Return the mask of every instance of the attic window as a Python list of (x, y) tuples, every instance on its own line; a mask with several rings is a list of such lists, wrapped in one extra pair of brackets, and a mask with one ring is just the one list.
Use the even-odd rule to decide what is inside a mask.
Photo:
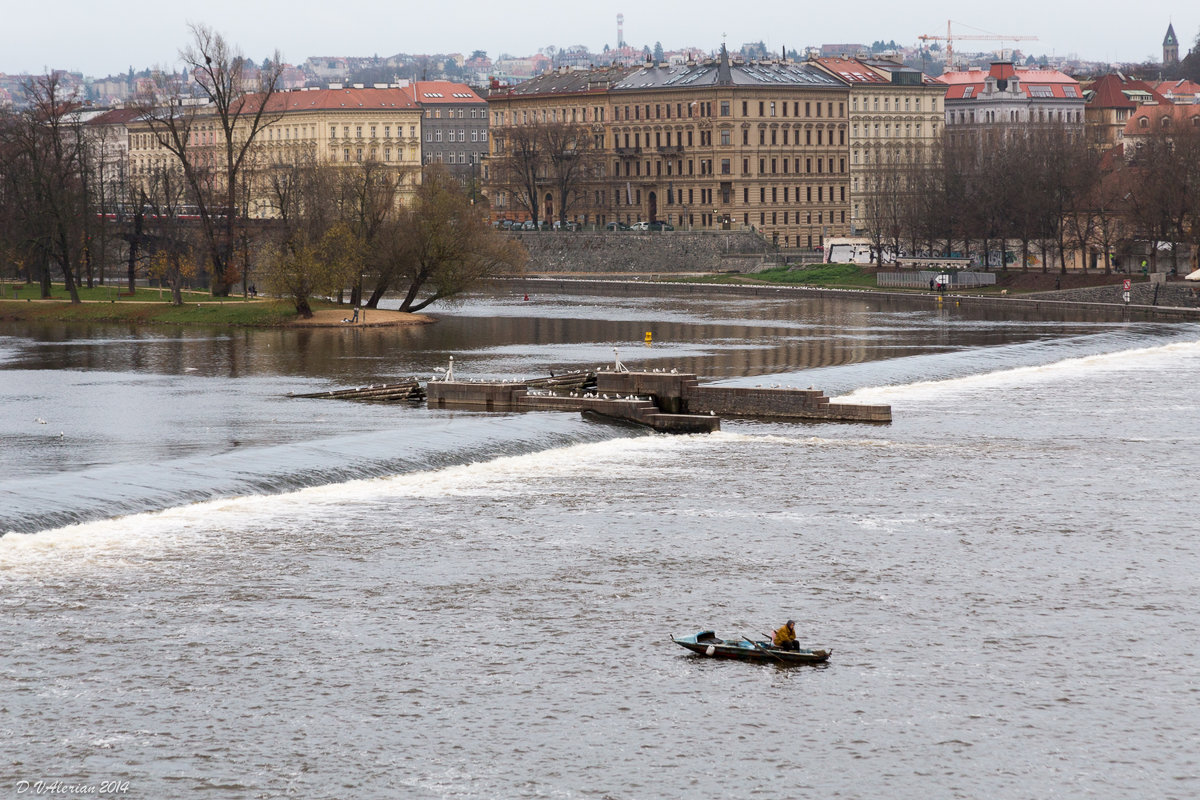
[(1139, 126), (1142, 128), (1148, 128), (1148, 119), (1144, 117), (1139, 120)]
[(1044, 86), (1036, 85), (1034, 86), (1030, 86), (1030, 96), (1037, 98), (1046, 98), (1053, 97), (1053, 93), (1050, 86)]
[(964, 89), (963, 94), (963, 99), (968, 99), (972, 97), (974, 86), (969, 86)]
[(1071, 98), (1078, 98), (1079, 96), (1076, 86), (1064, 86), (1064, 96)]

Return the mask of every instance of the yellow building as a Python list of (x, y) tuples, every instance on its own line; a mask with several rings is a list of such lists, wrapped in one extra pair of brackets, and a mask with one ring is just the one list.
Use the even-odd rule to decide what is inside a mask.
[[(272, 217), (272, 207), (261, 192), (261, 180), (255, 180), (273, 165), (301, 163), (310, 157), (320, 163), (350, 166), (372, 160), (397, 173), (402, 185), (401, 199), (413, 193), (420, 177), (422, 110), (408, 88), (395, 86), (364, 87), (357, 85), (349, 88), (301, 89), (275, 93), (270, 97), (248, 170), (254, 186), (248, 212), (251, 217)], [(147, 121), (129, 124), (129, 172), (135, 178), (147, 175), (154, 169), (178, 163), (174, 155), (163, 146)], [(224, 153), (222, 129), (210, 106), (197, 106), (186, 111), (193, 114), (190, 145), (199, 163), (211, 166), (216, 172)], [(250, 125), (251, 114), (244, 114), (242, 126)], [(251, 107), (256, 97), (250, 94), (245, 100)]]
[[(514, 87), (502, 87), (488, 95), (493, 161), (510, 156), (504, 142), (519, 137), (519, 127), (560, 121), (589, 126), (596, 152), (589, 187), (567, 213), (582, 223), (661, 221), (679, 228), (708, 230), (752, 227), (783, 247), (819, 248), (824, 238), (849, 233), (848, 84), (811, 65), (791, 62), (731, 63), (724, 52), (719, 60), (674, 66), (650, 65), (635, 69), (552, 73)], [(484, 171), (495, 215), (520, 218), (524, 209), (513, 200), (511, 187)], [(550, 166), (545, 172), (543, 189), (552, 209), (563, 202)]]

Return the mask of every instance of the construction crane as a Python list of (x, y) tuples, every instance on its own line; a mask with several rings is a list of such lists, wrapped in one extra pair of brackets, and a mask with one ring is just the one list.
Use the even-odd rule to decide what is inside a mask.
[(953, 36), (951, 27), (953, 20), (947, 20), (947, 32), (946, 36), (928, 35), (922, 35), (918, 37), (923, 43), (932, 40), (945, 40), (947, 57), (946, 62), (948, 71), (954, 66), (953, 53), (953, 42), (955, 38), (962, 40), (993, 40), (1004, 41), (1037, 40), (1038, 36), (1006, 35), (965, 35)]

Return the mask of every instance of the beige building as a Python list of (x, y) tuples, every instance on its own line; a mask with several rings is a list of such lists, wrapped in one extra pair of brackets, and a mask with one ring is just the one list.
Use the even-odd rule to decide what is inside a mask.
[(872, 60), (841, 57), (821, 57), (810, 62), (849, 84), (849, 139), (852, 234), (860, 233), (871, 227), (870, 202), (865, 199), (877, 189), (882, 175), (904, 175), (907, 169), (926, 161), (941, 132), (945, 86), (928, 79), (919, 71), (888, 60)]
[[(259, 174), (274, 164), (298, 163), (313, 157), (320, 163), (350, 166), (372, 160), (397, 173), (402, 185), (401, 200), (413, 193), (420, 180), (422, 110), (406, 87), (378, 85), (369, 89), (358, 85), (349, 88), (303, 89), (275, 93), (269, 98), (264, 125), (257, 138), (250, 170)], [(154, 169), (172, 165), (176, 158), (160, 143), (147, 122), (134, 122), (128, 123), (130, 174), (135, 177), (148, 175)], [(196, 106), (190, 146), (199, 151), (200, 162), (216, 167), (223, 152), (221, 126), (208, 106)], [(260, 189), (250, 198), (249, 213), (250, 217), (270, 217), (274, 211)], [(254, 103), (253, 94), (246, 99)]]
[[(849, 231), (849, 84), (812, 65), (787, 61), (732, 64), (724, 53), (720, 59), (708, 62), (548, 74), (514, 87), (501, 87), (488, 95), (493, 161), (506, 156), (505, 141), (521, 126), (562, 121), (587, 126), (595, 143), (596, 161), (586, 194), (568, 209), (568, 217), (589, 224), (661, 221), (679, 228), (703, 229), (754, 228), (782, 247), (818, 248), (828, 236), (845, 236)], [(493, 179), (485, 164), (485, 182), (497, 217), (522, 218), (524, 211), (508, 187)], [(549, 203), (554, 219), (561, 200), (555, 193), (553, 174), (546, 173), (542, 209)]]

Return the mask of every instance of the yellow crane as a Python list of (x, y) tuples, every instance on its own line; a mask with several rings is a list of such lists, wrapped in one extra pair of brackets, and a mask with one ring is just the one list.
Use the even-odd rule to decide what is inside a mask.
[(932, 35), (921, 35), (917, 37), (923, 42), (934, 40), (945, 40), (947, 57), (946, 63), (948, 72), (954, 66), (953, 55), (953, 42), (955, 38), (962, 40), (991, 40), (1006, 41), (1037, 40), (1038, 36), (1010, 35), (952, 35), (952, 20), (947, 20), (947, 32), (946, 36)]

